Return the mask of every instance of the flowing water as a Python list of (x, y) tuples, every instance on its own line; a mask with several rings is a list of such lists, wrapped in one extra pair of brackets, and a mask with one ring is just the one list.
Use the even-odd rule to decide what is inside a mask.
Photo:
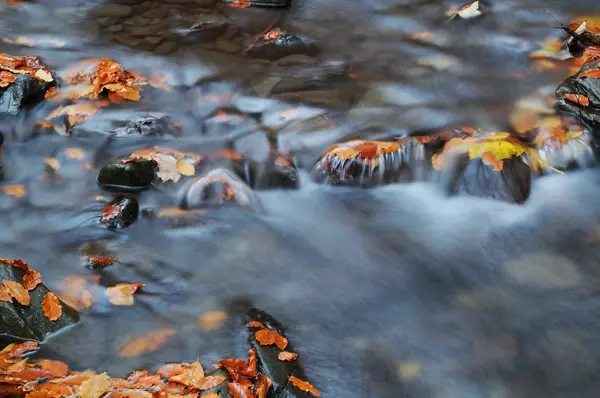
[[(155, 368), (166, 361), (192, 361), (199, 356), (206, 367), (224, 357), (246, 354), (236, 339), (236, 312), (247, 303), (267, 311), (285, 324), (311, 382), (327, 397), (528, 397), (591, 397), (600, 393), (599, 373), (600, 281), (598, 241), (600, 179), (594, 168), (535, 180), (529, 200), (521, 206), (477, 198), (448, 198), (437, 184), (422, 182), (363, 189), (324, 186), (313, 183), (307, 171), (327, 146), (344, 139), (393, 137), (469, 124), (497, 131), (506, 130), (513, 103), (543, 85), (556, 85), (567, 75), (535, 70), (526, 55), (554, 31), (546, 9), (562, 20), (600, 11), (595, 1), (506, 0), (485, 2), (491, 12), (479, 19), (446, 21), (445, 10), (464, 5), (448, 1), (412, 0), (295, 0), (289, 10), (234, 9), (208, 1), (122, 1), (121, 16), (106, 17), (101, 1), (42, 0), (17, 7), (0, 4), (0, 35), (12, 39), (23, 35), (39, 42), (36, 49), (5, 44), (2, 52), (40, 56), (57, 71), (84, 57), (107, 56), (144, 73), (169, 74), (174, 91), (144, 90), (142, 100), (106, 109), (75, 129), (72, 136), (36, 133), (35, 122), (50, 105), (45, 103), (28, 113), (4, 121), (4, 184), (26, 184), (27, 198), (0, 196), (0, 256), (23, 259), (41, 272), (48, 288), (59, 291), (66, 276), (99, 274), (85, 267), (80, 250), (85, 243), (100, 242), (120, 260), (100, 273), (102, 286), (123, 282), (147, 284), (132, 307), (98, 305), (83, 313), (81, 324), (49, 341), (39, 355), (68, 362), (76, 371), (90, 368), (122, 376), (137, 368)], [(173, 227), (157, 219), (142, 217), (128, 228), (112, 232), (97, 221), (104, 205), (96, 196), (112, 197), (95, 183), (99, 167), (128, 156), (132, 151), (158, 144), (193, 151), (213, 150), (235, 141), (239, 150), (260, 161), (266, 150), (258, 129), (276, 138), (278, 147), (291, 150), (301, 170), (299, 190), (257, 191), (263, 210), (209, 209), (196, 225)], [(323, 50), (317, 58), (297, 57), (284, 62), (257, 61), (240, 54), (256, 36), (275, 21), (277, 26), (312, 38)], [(183, 125), (183, 137), (154, 139), (125, 138), (109, 141), (107, 132), (116, 124), (146, 113), (169, 116)], [(120, 358), (118, 348), (126, 338), (169, 326), (178, 332), (161, 349), (135, 357)], [(172, 192), (154, 188), (137, 195), (142, 209), (176, 207)], [(233, 316), (219, 330), (205, 331), (197, 326), (197, 317), (210, 310), (225, 310)], [(233, 109), (253, 117), (231, 118), (228, 123), (210, 123), (209, 117), (218, 109)], [(63, 154), (70, 147), (84, 148), (88, 169)], [(48, 178), (44, 158), (57, 157), (63, 166), (54, 178)], [(197, 37), (185, 31), (198, 20), (215, 26)], [(431, 32), (429, 39), (413, 39), (416, 32)]]

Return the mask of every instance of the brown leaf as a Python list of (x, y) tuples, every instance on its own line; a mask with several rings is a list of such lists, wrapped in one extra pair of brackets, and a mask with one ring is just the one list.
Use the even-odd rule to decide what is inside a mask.
[(303, 391), (308, 392), (316, 396), (321, 396), (320, 392), (313, 386), (309, 383), (298, 378), (294, 376), (289, 376), (289, 381), (296, 387)]
[(112, 389), (110, 383), (110, 377), (105, 373), (100, 374), (91, 376), (89, 379), (82, 383), (78, 390), (79, 395), (83, 398), (100, 398), (104, 394)]
[(11, 185), (3, 185), (0, 189), (7, 195), (12, 196), (16, 198), (22, 198), (26, 196), (26, 190), (25, 185), (21, 184), (13, 184)]
[(3, 284), (8, 290), (9, 294), (20, 304), (26, 306), (30, 305), (30, 297), (28, 292), (23, 285), (17, 282), (4, 279)]
[(105, 295), (109, 297), (110, 303), (114, 305), (132, 305), (134, 301), (132, 296), (137, 290), (146, 284), (128, 284), (122, 283), (106, 289)]
[(255, 335), (257, 341), (262, 345), (271, 345), (276, 344), (282, 351), (286, 348), (288, 344), (288, 340), (277, 332), (273, 330), (269, 329), (262, 329), (257, 331)]
[(36, 363), (43, 370), (55, 377), (65, 377), (69, 372), (68, 366), (64, 363), (59, 361), (53, 360), (42, 359)]
[(257, 368), (256, 355), (254, 350), (250, 349), (248, 353), (249, 357), (248, 361), (240, 359), (224, 359), (219, 362), (219, 365), (223, 366), (228, 372), (232, 378), (236, 379), (238, 375), (249, 377), (255, 377), (257, 374)]
[(255, 398), (267, 398), (268, 391), (269, 391), (272, 385), (272, 381), (267, 377), (261, 374), (262, 375), (259, 375), (254, 388), (254, 394)]
[(27, 273), (24, 275), (23, 280), (23, 284), (25, 288), (29, 291), (33, 290), (34, 289), (42, 282), (42, 278), (40, 273), (37, 270), (29, 269)]
[(12, 301), (12, 297), (8, 290), (5, 286), (1, 285), (0, 286), (0, 302), (10, 302)]
[(16, 81), (16, 77), (13, 73), (6, 71), (0, 71), (0, 87), (6, 87), (12, 83)]
[(204, 377), (204, 370), (200, 362), (197, 361), (184, 368), (186, 369), (183, 372), (173, 376), (169, 377), (168, 381), (172, 382), (190, 386), (196, 383)]
[(234, 398), (253, 398), (253, 397), (248, 387), (239, 383), (230, 383), (232, 382), (228, 383), (228, 390), (230, 395)]
[(293, 352), (283, 351), (278, 354), (278, 359), (281, 361), (288, 361), (288, 362), (296, 360), (298, 358), (298, 354)]
[(170, 363), (162, 366), (157, 372), (157, 374), (168, 379), (173, 376), (178, 375), (184, 372), (186, 369), (184, 365), (180, 363)]
[(593, 78), (597, 79), (600, 78), (600, 69), (589, 69), (581, 73), (579, 77), (582, 78)]
[(216, 310), (214, 311), (209, 311), (205, 313), (199, 317), (197, 323), (202, 329), (207, 330), (212, 330), (217, 329), (223, 324), (226, 319), (228, 315), (225, 311)]
[(563, 99), (564, 97), (564, 99), (582, 106), (585, 107), (589, 106), (590, 102), (588, 97), (584, 95), (578, 94), (564, 94)]
[(0, 359), (11, 359), (22, 355), (29, 352), (34, 351), (39, 347), (38, 343), (34, 341), (28, 341), (18, 344), (10, 344), (3, 349), (0, 353)]
[(152, 331), (144, 335), (132, 337), (126, 340), (119, 350), (122, 357), (133, 357), (138, 356), (146, 352), (154, 351), (164, 344), (172, 335), (176, 334), (176, 330), (169, 328)]
[(49, 292), (44, 296), (42, 303), (42, 308), (45, 316), (51, 321), (56, 321), (61, 317), (62, 313), (62, 305), (57, 297), (53, 293)]

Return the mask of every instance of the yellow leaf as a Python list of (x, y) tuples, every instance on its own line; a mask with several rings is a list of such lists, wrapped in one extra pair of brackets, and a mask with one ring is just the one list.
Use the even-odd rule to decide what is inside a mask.
[(187, 176), (191, 176), (195, 175), (195, 169), (194, 165), (182, 160), (180, 160), (176, 162), (176, 168), (179, 172), (182, 175)]
[(51, 82), (54, 80), (50, 72), (46, 70), (42, 69), (39, 69), (31, 76), (38, 80), (40, 80), (46, 82)]
[(80, 385), (78, 392), (81, 398), (99, 398), (105, 393), (111, 390), (110, 379), (106, 372), (98, 375), (94, 375)]
[(61, 167), (60, 166), (59, 160), (53, 157), (48, 157), (44, 159), (44, 163), (50, 167), (55, 170), (57, 170)]
[(12, 196), (16, 198), (22, 198), (26, 196), (26, 190), (25, 185), (21, 184), (14, 184), (12, 185), (5, 185), (0, 188), (6, 195)]
[(473, 144), (468, 150), (469, 157), (470, 159), (479, 158), (485, 153), (489, 152), (493, 154), (497, 160), (501, 160), (508, 159), (512, 157), (518, 157), (522, 155), (526, 152), (526, 147), (510, 141), (500, 140), (482, 140), (482, 142)]
[(85, 150), (81, 148), (75, 147), (72, 147), (65, 149), (64, 154), (68, 157), (72, 159), (82, 160), (85, 156)]

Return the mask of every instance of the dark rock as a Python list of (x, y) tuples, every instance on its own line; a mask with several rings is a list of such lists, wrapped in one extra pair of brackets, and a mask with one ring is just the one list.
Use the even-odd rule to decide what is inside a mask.
[[(336, 88), (336, 86), (349, 80), (348, 74), (351, 70), (346, 64), (336, 61), (313, 65), (290, 68), (276, 69), (270, 72), (268, 77), (274, 81), (269, 89), (267, 94), (275, 95), (293, 92), (298, 92), (312, 90), (330, 91)], [(255, 87), (261, 84), (266, 78), (262, 77), (252, 82), (250, 86)]]
[(254, 184), (254, 188), (259, 190), (276, 188), (291, 189), (298, 189), (298, 171), (293, 161), (290, 157), (281, 155), (273, 155), (265, 162), (263, 167), (258, 174), (257, 182)]
[[(39, 342), (44, 341), (46, 337), (63, 329), (77, 323), (79, 319), (79, 313), (62, 302), (63, 310), (61, 317), (55, 321), (50, 321), (44, 314), (42, 308), (42, 300), (49, 291), (43, 284), (39, 284), (37, 287), (29, 292), (31, 301), (28, 306), (24, 306), (13, 301), (9, 302), (0, 302), (0, 344), (5, 345), (26, 340), (35, 340)], [(23, 277), (27, 272), (0, 260), (0, 280), (8, 280), (23, 283)]]
[(137, 199), (135, 197), (122, 195), (124, 196), (118, 196), (105, 207), (100, 217), (100, 222), (112, 228), (123, 228), (133, 223), (137, 219), (139, 211), (139, 207)]
[[(260, 7), (283, 8), (289, 7), (291, 3), (291, 0), (249, 0), (251, 6)], [(235, 0), (224, 0), (224, 3), (233, 3), (240, 2)]]
[(310, 56), (316, 56), (320, 51), (316, 44), (307, 38), (291, 35), (287, 31), (279, 29), (274, 29), (262, 36), (264, 37), (246, 50), (245, 54), (253, 58), (257, 58), (275, 60), (295, 54), (300, 54)]
[(54, 82), (48, 83), (42, 82), (31, 77), (25, 74), (16, 74), (16, 81), (4, 88), (0, 88), (0, 114), (14, 115), (23, 109), (30, 107), (42, 101), (45, 93), (50, 87), (54, 85)]
[[(585, 66), (577, 73), (563, 81), (556, 90), (556, 97), (555, 108), (562, 113), (572, 115), (584, 124), (592, 129), (600, 131), (600, 79), (582, 76), (582, 74), (591, 69), (598, 69), (600, 66), (600, 61)], [(589, 105), (583, 106), (568, 100), (563, 97), (567, 94), (579, 94), (589, 98)], [(596, 139), (600, 138), (596, 135)]]
[(521, 157), (514, 157), (504, 160), (502, 171), (495, 171), (492, 166), (486, 165), (481, 158), (469, 159), (467, 155), (458, 160), (450, 186), (450, 193), (459, 195), (462, 194), (496, 199), (512, 203), (523, 204), (529, 196), (531, 187), (532, 173), (530, 168)]
[(98, 178), (98, 183), (106, 188), (114, 188), (135, 190), (149, 187), (154, 179), (157, 166), (156, 162), (149, 160), (139, 159), (134, 161), (123, 164), (110, 164), (105, 166), (100, 170)]
[(135, 136), (139, 135), (144, 136), (163, 136), (167, 135), (176, 136), (181, 136), (181, 131), (167, 116), (157, 117), (150, 115), (143, 115), (128, 123), (123, 127), (118, 128), (113, 132), (117, 136)]
[(191, 180), (183, 186), (179, 194), (180, 200), (180, 207), (184, 209), (189, 209), (202, 208), (216, 206), (222, 206), (226, 204), (234, 204), (238, 206), (252, 210), (256, 210), (260, 209), (260, 204), (251, 189), (235, 174), (229, 170), (221, 169), (216, 169), (207, 173), (202, 176)]
[[(291, 397), (312, 397), (312, 394), (302, 391), (291, 384), (288, 380), (289, 376), (294, 376), (303, 380), (307, 380), (302, 368), (297, 359), (293, 361), (283, 361), (279, 360), (278, 356), (281, 351), (276, 345), (264, 346), (258, 343), (254, 335), (260, 328), (250, 326), (246, 326), (249, 344), (255, 351), (257, 358), (257, 364), (258, 372), (270, 378), (273, 383), (269, 396), (278, 398)], [(252, 321), (259, 322), (267, 328), (275, 331), (285, 338), (285, 332), (281, 324), (275, 319), (268, 314), (256, 308), (251, 308), (247, 313), (244, 320), (246, 324)], [(291, 352), (295, 352), (290, 342), (284, 350)]]

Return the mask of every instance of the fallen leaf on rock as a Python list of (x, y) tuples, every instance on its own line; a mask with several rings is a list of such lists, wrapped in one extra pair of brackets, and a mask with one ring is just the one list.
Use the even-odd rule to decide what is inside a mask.
[(82, 383), (78, 390), (78, 394), (79, 394), (81, 398), (99, 398), (106, 393), (112, 390), (109, 376), (105, 373), (100, 374), (92, 376), (87, 380)]
[(195, 169), (194, 165), (187, 162), (183, 160), (178, 160), (176, 163), (176, 168), (179, 173), (184, 176), (191, 176), (195, 175)]
[(13, 298), (6, 287), (2, 285), (0, 285), (0, 302), (11, 302)]
[(42, 279), (41, 275), (37, 270), (29, 269), (28, 268), (28, 272), (24, 275), (23, 280), (23, 284), (25, 288), (29, 291), (33, 290), (34, 289), (41, 283)]
[(293, 361), (297, 359), (298, 358), (298, 354), (293, 352), (283, 351), (278, 354), (278, 359), (281, 361)]
[(261, 328), (265, 328), (264, 324), (260, 323), (262, 322), (254, 321), (249, 321), (247, 324), (247, 326)]
[(316, 396), (321, 396), (320, 392), (313, 386), (308, 382), (302, 380), (294, 376), (289, 376), (289, 381), (296, 387), (303, 391), (308, 392)]
[(262, 375), (259, 375), (254, 388), (255, 398), (267, 398), (268, 392), (270, 389), (272, 385), (272, 380), (267, 377), (261, 374)]
[(0, 71), (0, 87), (6, 87), (10, 84), (16, 81), (16, 77), (13, 73), (5, 71)]
[(145, 284), (128, 284), (122, 283), (106, 289), (105, 294), (109, 299), (110, 303), (114, 305), (133, 305), (134, 302), (133, 295), (138, 289), (145, 286)]
[(176, 330), (170, 328), (169, 328), (152, 331), (147, 334), (126, 339), (119, 350), (122, 357), (133, 357), (138, 356), (146, 352), (150, 352), (154, 351), (167, 342), (170, 337), (176, 334)]
[(11, 185), (3, 185), (0, 189), (7, 195), (12, 196), (16, 198), (24, 198), (26, 195), (26, 190), (25, 185), (21, 184), (13, 184)]
[(579, 78), (589, 78), (600, 79), (600, 68), (596, 69), (589, 69), (580, 74)]
[(14, 57), (8, 54), (0, 53), (0, 70), (18, 74), (28, 74), (33, 78), (45, 82), (51, 82), (54, 80), (49, 70), (41, 61), (38, 57)]
[(103, 256), (97, 255), (89, 255), (88, 257), (87, 255), (88, 263), (88, 264), (94, 268), (105, 268), (117, 262), (119, 260), (118, 259), (110, 257)]
[(28, 292), (23, 285), (17, 282), (4, 279), (3, 284), (7, 289), (9, 294), (20, 304), (26, 306), (30, 305), (30, 296)]
[(62, 313), (62, 305), (57, 297), (53, 293), (49, 292), (44, 296), (42, 303), (42, 308), (45, 316), (51, 321), (56, 321), (61, 317)]
[(8, 360), (36, 350), (39, 346), (38, 342), (32, 341), (26, 341), (19, 344), (10, 344), (3, 349), (0, 353), (0, 359)]
[(221, 366), (225, 368), (232, 378), (237, 379), (237, 376), (252, 377), (250, 378), (256, 377), (257, 373), (257, 369), (256, 354), (254, 350), (250, 349), (248, 353), (250, 358), (247, 360), (237, 359), (227, 358), (229, 359), (224, 359), (219, 362), (219, 366)]
[(197, 323), (202, 329), (207, 330), (212, 330), (217, 329), (222, 326), (228, 315), (225, 311), (217, 310), (213, 311), (209, 311), (201, 315), (198, 319)]
[(274, 344), (283, 351), (288, 345), (288, 340), (277, 332), (273, 330), (269, 329), (263, 329), (256, 332), (255, 337), (258, 342), (262, 345), (272, 345)]
[(564, 99), (582, 106), (585, 107), (589, 106), (590, 102), (588, 97), (584, 95), (580, 94), (564, 94)]
[(234, 383), (230, 382), (229, 384), (228, 382), (228, 390), (230, 395), (234, 398), (254, 398), (251, 392), (250, 391), (248, 386), (240, 384), (241, 383)]

